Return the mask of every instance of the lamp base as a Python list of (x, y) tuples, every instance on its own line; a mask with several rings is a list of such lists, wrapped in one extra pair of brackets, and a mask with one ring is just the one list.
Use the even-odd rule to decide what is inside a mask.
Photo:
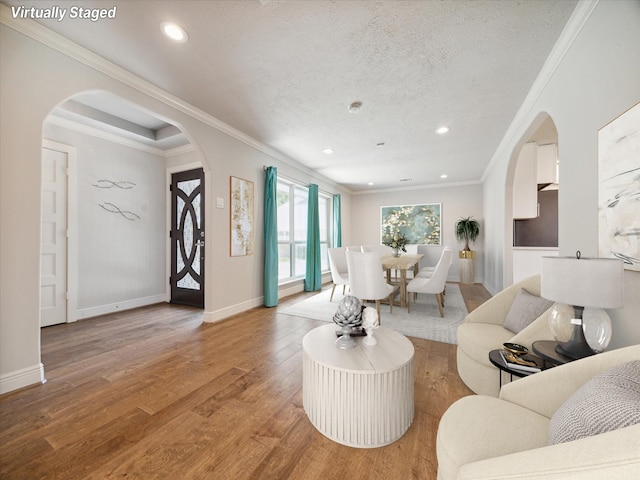
[(581, 319), (575, 319), (572, 321), (573, 325), (573, 330), (571, 338), (567, 342), (556, 345), (556, 352), (560, 354), (575, 360), (596, 354), (589, 346), (586, 340), (583, 329)]

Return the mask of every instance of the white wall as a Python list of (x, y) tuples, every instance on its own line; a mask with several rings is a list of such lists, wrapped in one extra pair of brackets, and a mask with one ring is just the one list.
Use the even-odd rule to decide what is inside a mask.
[[(463, 217), (471, 216), (480, 222), (480, 237), (471, 245), (472, 249), (477, 251), (476, 270), (476, 282), (482, 283), (483, 279), (484, 236), (486, 229), (483, 219), (482, 202), (482, 186), (478, 184), (459, 186), (448, 186), (410, 190), (381, 192), (366, 194), (352, 195), (352, 215), (350, 244), (380, 246), (380, 207), (385, 206), (436, 203), (442, 203), (442, 246), (428, 246), (420, 249), (426, 254), (421, 265), (435, 265), (444, 246), (450, 246), (455, 252), (465, 246), (457, 243), (454, 228), (456, 221)], [(458, 256), (454, 254), (448, 277), (450, 281), (459, 281)]]
[[(44, 44), (51, 39), (34, 21), (12, 21), (6, 6), (0, 5), (2, 20), (0, 27), (0, 105), (0, 130), (2, 134), (0, 145), (0, 394), (44, 379), (40, 355), (39, 296), (41, 147), (44, 121), (56, 106), (77, 93), (99, 89), (113, 93), (156, 114), (178, 127), (188, 135), (205, 170), (206, 207), (208, 214), (206, 253), (207, 289), (205, 293), (205, 320), (217, 320), (262, 303), (262, 254), (240, 257), (229, 257), (229, 176), (234, 175), (254, 182), (256, 203), (256, 252), (262, 252), (262, 205), (264, 176), (263, 165), (274, 165), (284, 174), (306, 184), (314, 182), (325, 192), (343, 193), (343, 218), (349, 222), (349, 197), (331, 182), (301, 167), (297, 168), (294, 162), (234, 130), (195, 108), (91, 54), (62, 40), (55, 50)], [(225, 208), (217, 209), (214, 202), (217, 197), (225, 198)], [(19, 33), (25, 27), (29, 34)]]
[[(72, 314), (72, 318), (79, 319), (111, 312), (119, 309), (153, 303), (164, 299), (166, 286), (165, 249), (166, 238), (165, 211), (165, 157), (49, 123), (45, 123), (43, 130), (44, 138), (75, 147), (77, 152), (77, 198), (69, 200), (76, 202), (77, 219), (68, 219), (78, 223), (78, 251), (69, 253), (77, 256), (77, 311)], [(101, 179), (132, 182), (136, 185), (129, 189), (111, 188), (99, 188), (94, 185)], [(111, 213), (99, 206), (107, 202), (140, 216), (130, 221), (119, 214)]]
[[(598, 130), (640, 100), (640, 2), (627, 0), (614, 2), (606, 1), (597, 3), (591, 12), (592, 3), (580, 4), (571, 21), (581, 27), (572, 42), (566, 43), (566, 51), (534, 97), (529, 98), (521, 110), (521, 119), (507, 135), (493, 160), (493, 168), (489, 171), (484, 184), (484, 207), (486, 227), (485, 285), (493, 292), (500, 291), (507, 282), (512, 260), (506, 255), (511, 239), (504, 233), (509, 231), (511, 199), (509, 189), (509, 173), (521, 145), (529, 136), (544, 112), (551, 116), (557, 128), (560, 164), (559, 217), (559, 255), (573, 255), (577, 249), (585, 256), (597, 256), (597, 196), (598, 192), (597, 153), (597, 140)], [(614, 332), (610, 348), (640, 343), (640, 272), (625, 271), (625, 308), (610, 311), (613, 321)]]

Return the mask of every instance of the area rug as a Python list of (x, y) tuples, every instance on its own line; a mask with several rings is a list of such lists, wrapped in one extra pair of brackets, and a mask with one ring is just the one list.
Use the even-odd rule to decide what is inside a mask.
[[(412, 301), (411, 313), (407, 313), (407, 308), (399, 307), (394, 305), (393, 313), (389, 313), (389, 305), (381, 305), (381, 325), (395, 330), (407, 336), (426, 339), (451, 344), (457, 344), (456, 331), (468, 313), (458, 286), (454, 284), (447, 284), (445, 299), (445, 318), (440, 317), (435, 295), (423, 294), (418, 295), (417, 303)], [(331, 287), (312, 297), (284, 309), (279, 313), (329, 322), (331, 322), (340, 301), (343, 297), (341, 287), (337, 287), (332, 301), (330, 303)], [(375, 303), (366, 303), (366, 306), (375, 308)]]

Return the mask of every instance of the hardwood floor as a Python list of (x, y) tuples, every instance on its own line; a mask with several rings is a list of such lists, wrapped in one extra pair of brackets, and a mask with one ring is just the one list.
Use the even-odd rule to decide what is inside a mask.
[[(0, 478), (7, 479), (197, 479), (282, 479), (319, 480), (345, 478), (436, 479), (435, 437), (439, 418), (453, 401), (471, 393), (456, 375), (455, 346), (414, 338), (415, 416), (412, 426), (400, 440), (383, 448), (357, 449), (343, 446), (324, 437), (309, 423), (302, 406), (302, 337), (321, 322), (278, 313), (280, 308), (258, 308), (216, 324), (202, 324), (202, 311), (186, 307), (162, 304), (42, 329), (42, 357), (48, 382), (0, 397)], [(470, 311), (491, 295), (480, 284), (461, 288)], [(302, 300), (311, 294), (301, 294), (281, 301), (280, 307)]]

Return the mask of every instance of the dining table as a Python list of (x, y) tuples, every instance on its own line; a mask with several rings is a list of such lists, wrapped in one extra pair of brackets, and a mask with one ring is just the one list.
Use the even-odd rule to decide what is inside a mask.
[(419, 262), (424, 256), (424, 254), (410, 254), (404, 253), (397, 257), (393, 255), (382, 255), (382, 265), (386, 272), (387, 283), (394, 284), (391, 275), (391, 270), (398, 270), (400, 273), (400, 307), (406, 307), (407, 303), (407, 271), (413, 268), (414, 276), (415, 277), (419, 270)]

